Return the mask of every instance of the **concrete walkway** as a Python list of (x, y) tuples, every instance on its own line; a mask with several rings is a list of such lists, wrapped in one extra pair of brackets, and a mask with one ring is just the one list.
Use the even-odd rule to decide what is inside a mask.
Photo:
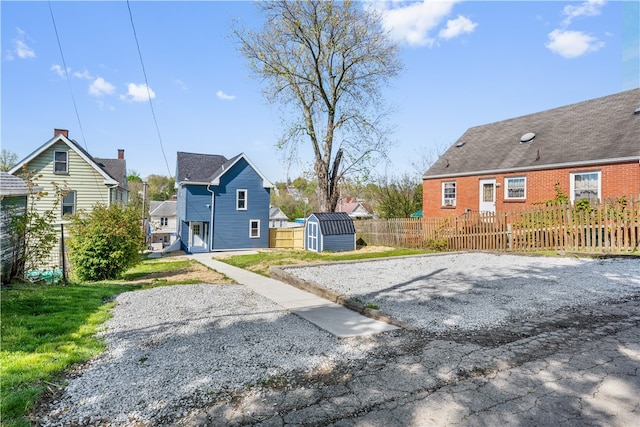
[(398, 329), (398, 327), (384, 322), (367, 317), (310, 293), (276, 280), (259, 275), (214, 259), (212, 253), (188, 255), (188, 257), (197, 261), (221, 273), (274, 302), (323, 329), (339, 337), (347, 337), (367, 335)]

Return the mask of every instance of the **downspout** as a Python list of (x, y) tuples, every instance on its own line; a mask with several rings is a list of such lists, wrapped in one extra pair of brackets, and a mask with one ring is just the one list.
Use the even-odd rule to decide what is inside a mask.
[(209, 184), (208, 186), (207, 184), (207, 189), (211, 194), (211, 202), (210, 209), (211, 213), (210, 215), (209, 236), (209, 251), (211, 252), (213, 248), (213, 222), (214, 206), (215, 200), (214, 198), (215, 194), (210, 188), (211, 184)]

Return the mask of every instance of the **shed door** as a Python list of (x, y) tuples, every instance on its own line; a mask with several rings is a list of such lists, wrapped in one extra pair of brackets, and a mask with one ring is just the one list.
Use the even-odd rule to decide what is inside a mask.
[(318, 252), (318, 224), (314, 222), (309, 222), (307, 225), (308, 229), (307, 238), (307, 249), (313, 251)]
[(496, 179), (480, 179), (480, 195), (479, 212), (495, 212), (496, 206)]

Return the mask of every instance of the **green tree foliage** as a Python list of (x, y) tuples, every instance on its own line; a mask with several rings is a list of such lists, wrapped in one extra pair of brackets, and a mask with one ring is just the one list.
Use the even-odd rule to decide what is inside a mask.
[(381, 27), (381, 17), (359, 2), (323, 0), (286, 0), (256, 3), (266, 19), (261, 31), (237, 27), (233, 31), (255, 77), (264, 82), (264, 92), (268, 100), (282, 104), (285, 124), (284, 136), (277, 146), (288, 151), (290, 159), (295, 157), (300, 144), (309, 144), (313, 153), (313, 169), (318, 191), (319, 207), (320, 211), (334, 211), (339, 197), (339, 182), (349, 174), (366, 174), (370, 166), (387, 153), (391, 144), (388, 126), (384, 125), (389, 111), (383, 104), (382, 89), (401, 69), (398, 46)]
[(176, 193), (175, 182), (174, 177), (170, 177), (152, 174), (148, 176), (146, 180), (147, 186), (147, 207), (149, 200), (158, 201), (170, 200)]
[(42, 198), (47, 196), (47, 192), (38, 191), (37, 181), (43, 175), (36, 175), (24, 166), (18, 176), (26, 182), (28, 188), (27, 205), (23, 214), (12, 216), (8, 232), (10, 241), (12, 265), (9, 275), (9, 279), (16, 278), (24, 278), (26, 272), (35, 269), (49, 268), (53, 266), (45, 264), (55, 246), (58, 242), (59, 231), (53, 225), (57, 217), (57, 211), (61, 198), (69, 192), (67, 187), (53, 183), (55, 194), (54, 201), (50, 210), (40, 211), (36, 208)]
[(127, 180), (129, 183), (133, 182), (137, 182), (141, 183), (143, 182), (142, 179), (137, 171), (133, 170), (130, 170), (127, 175)]
[(73, 272), (79, 280), (88, 281), (106, 280), (118, 278), (122, 273), (140, 261), (140, 253), (144, 248), (144, 234), (140, 223), (139, 212), (131, 207), (126, 207), (120, 204), (114, 204), (108, 207), (98, 203), (89, 214), (85, 212), (73, 216), (69, 228), (70, 238), (68, 242), (69, 250), (69, 258), (73, 268)]
[(303, 218), (307, 216), (312, 212), (318, 212), (318, 205), (316, 193), (316, 186), (314, 182), (309, 182), (303, 178), (296, 178), (290, 186), (285, 183), (275, 183), (276, 188), (271, 193), (271, 205), (280, 208), (291, 221), (297, 218)]
[(18, 158), (17, 154), (9, 151), (3, 148), (0, 153), (0, 171), (8, 172), (11, 169), (17, 164)]
[(418, 184), (410, 175), (405, 175), (401, 177), (392, 179), (391, 182), (384, 182), (379, 185), (378, 193), (376, 199), (376, 213), (382, 218), (406, 218), (418, 210), (422, 209), (422, 184)]

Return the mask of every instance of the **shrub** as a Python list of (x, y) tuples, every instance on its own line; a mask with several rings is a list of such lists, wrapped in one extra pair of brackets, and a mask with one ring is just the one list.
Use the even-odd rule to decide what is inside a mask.
[(114, 204), (109, 207), (97, 204), (90, 213), (83, 213), (73, 216), (69, 232), (71, 237), (68, 244), (69, 250), (69, 258), (73, 268), (73, 273), (79, 280), (88, 281), (106, 280), (118, 278), (122, 273), (140, 261), (140, 253), (144, 247), (144, 234), (142, 229), (138, 211), (130, 207), (125, 207), (119, 204)]

